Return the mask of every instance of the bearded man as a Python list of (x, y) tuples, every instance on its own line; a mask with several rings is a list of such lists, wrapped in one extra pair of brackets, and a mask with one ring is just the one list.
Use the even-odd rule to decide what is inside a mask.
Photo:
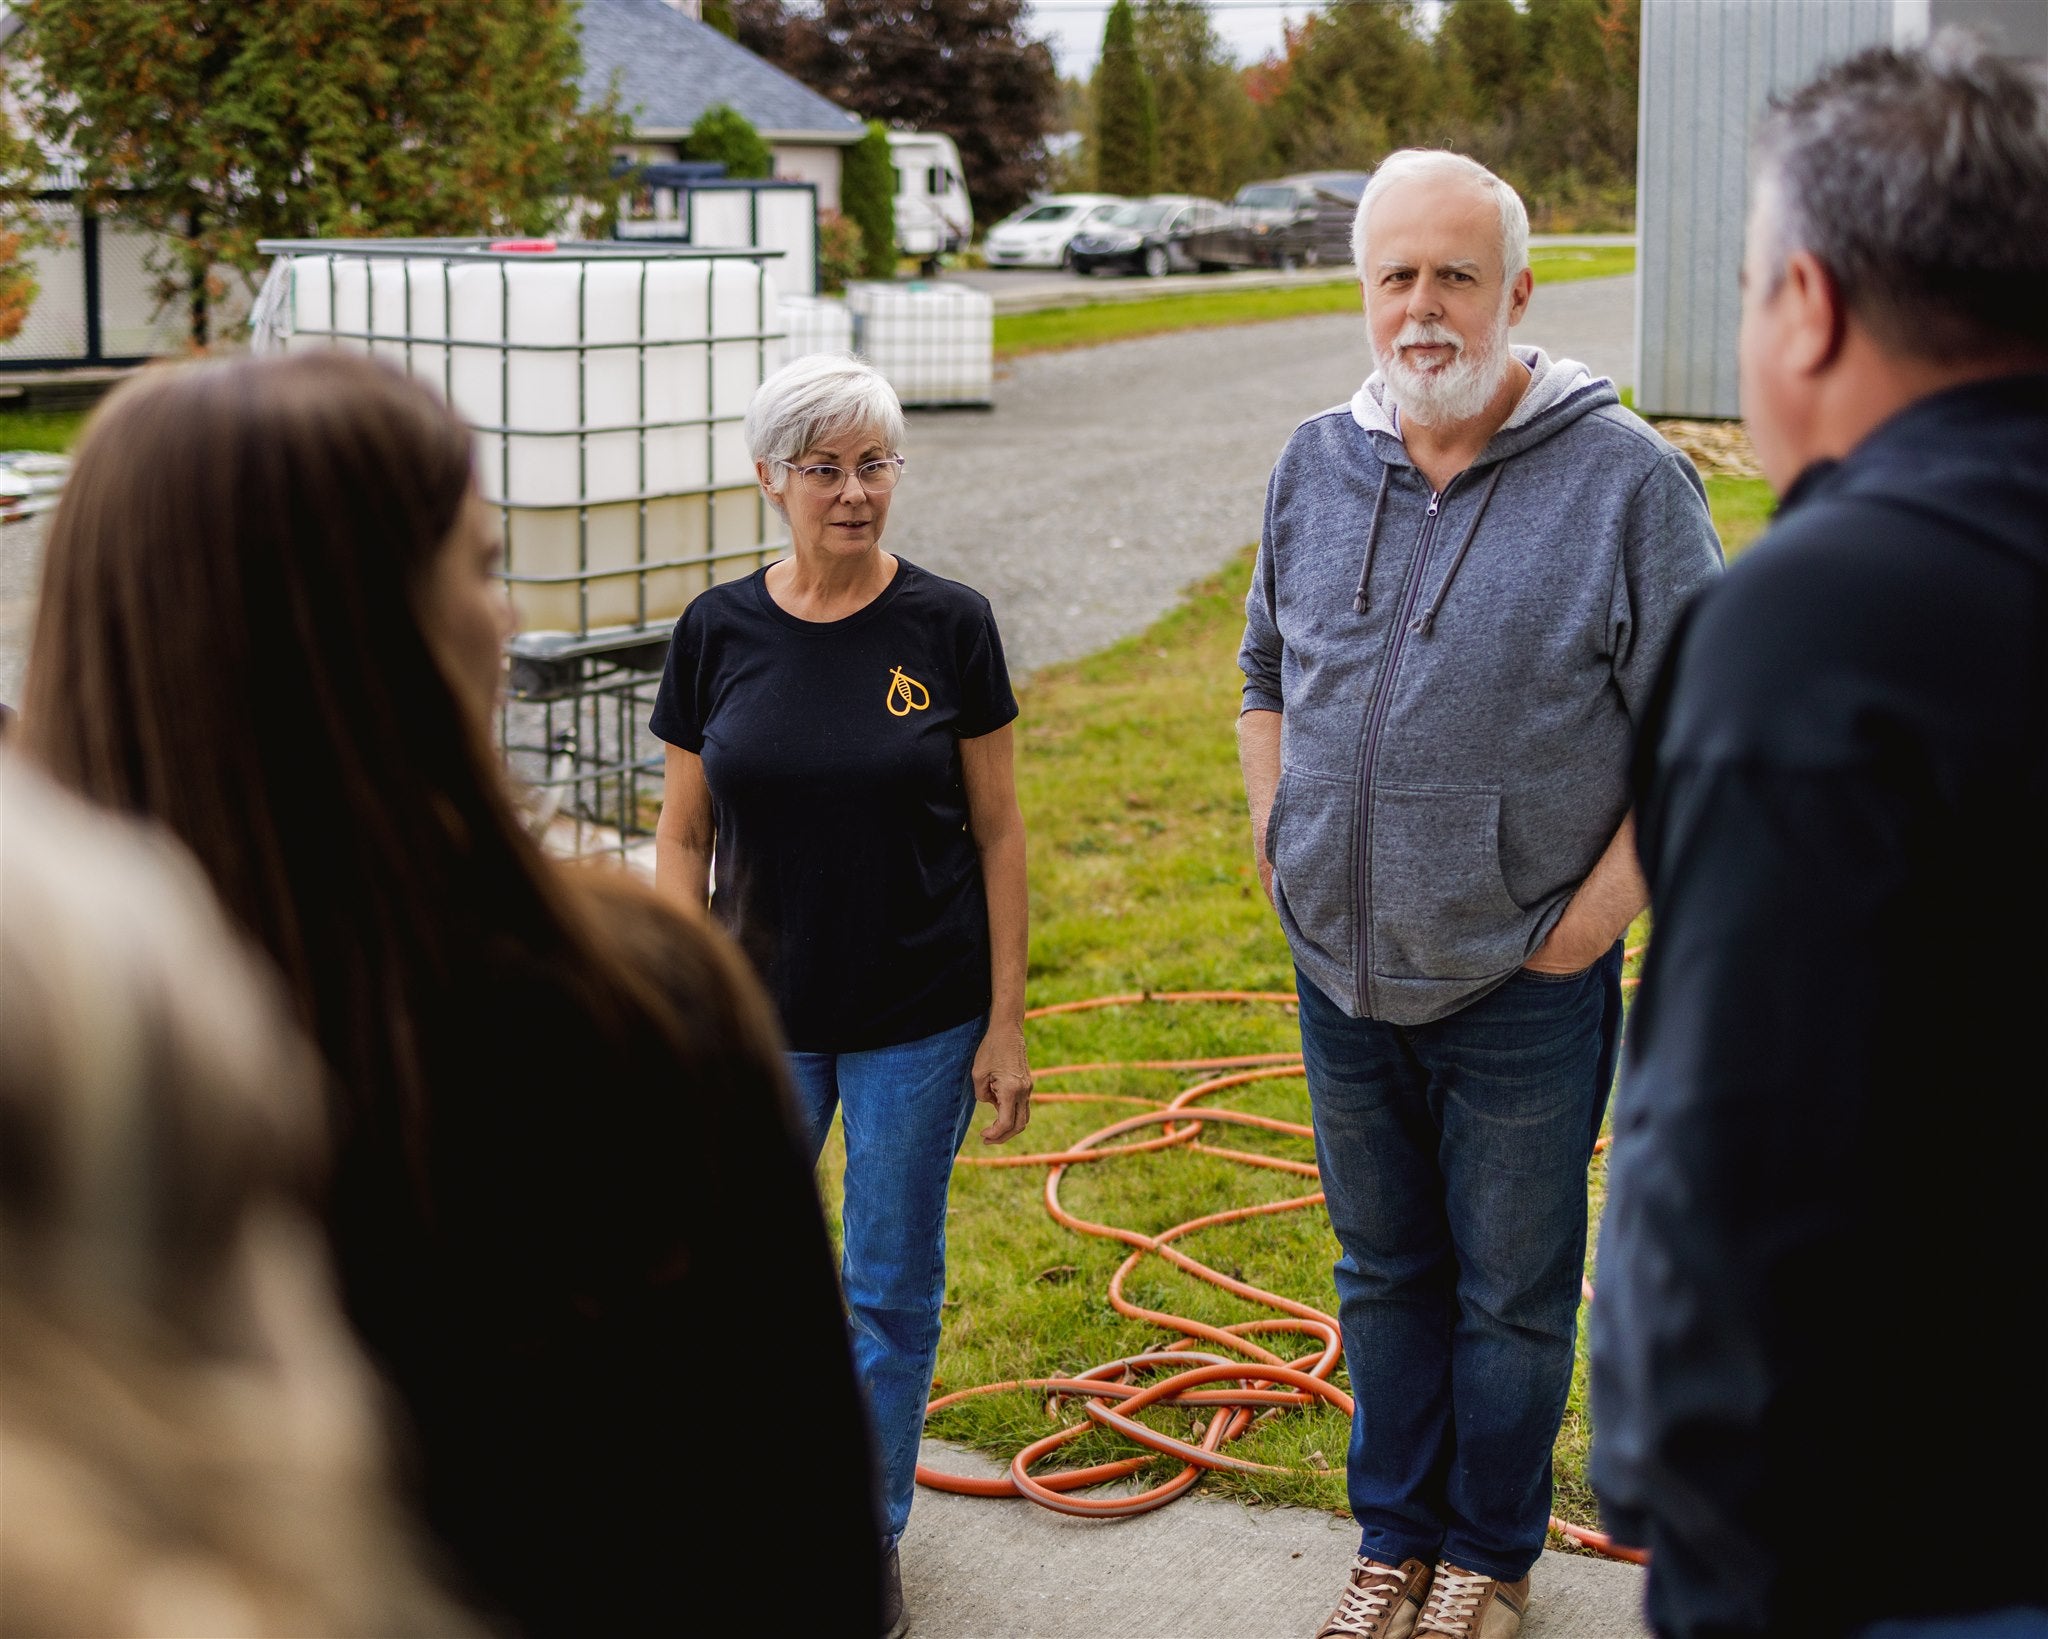
[(1384, 162), (1361, 199), (1353, 237), (1375, 370), (1352, 401), (1299, 427), (1274, 469), (1247, 613), (1240, 746), (1259, 869), (1293, 951), (1321, 1180), (1342, 1253), (1334, 1271), (1355, 1411), (1346, 1478), (1362, 1546), (1323, 1636), (1386, 1639), (1505, 1639), (1519, 1631), (1550, 1511), (1552, 1449), (1571, 1381), (1587, 1217), (1586, 1170), (1613, 1077), (1620, 1026), (1621, 935), (1647, 901), (1628, 816), (1631, 739), (1679, 612), (1722, 563), (1699, 480), (1690, 466), (1581, 365), (1507, 343), (1531, 302), (1526, 210), (1512, 189), (1480, 165), (1448, 152), (1404, 151)]

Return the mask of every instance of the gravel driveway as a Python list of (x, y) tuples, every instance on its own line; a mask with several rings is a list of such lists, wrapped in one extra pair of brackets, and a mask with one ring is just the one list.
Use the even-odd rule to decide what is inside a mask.
[[(991, 599), (1015, 673), (1083, 655), (1151, 624), (1194, 581), (1214, 571), (1259, 534), (1267, 476), (1288, 435), (1303, 418), (1349, 399), (1370, 368), (1362, 319), (1346, 314), (1175, 334), (1023, 358), (998, 374), (994, 412), (925, 412), (911, 415), (906, 477), (894, 500), (886, 544), (924, 567), (975, 586)], [(1634, 277), (1541, 286), (1515, 338), (1582, 361), (1626, 384), (1633, 375)]]
[[(1085, 654), (1150, 625), (1194, 581), (1214, 571), (1259, 533), (1266, 475), (1299, 420), (1349, 398), (1369, 368), (1361, 318), (1328, 316), (1155, 337), (1021, 359), (999, 373), (994, 412), (931, 412), (912, 415), (906, 479), (894, 502), (887, 545), (926, 567), (979, 588), (995, 606), (1015, 673)], [(1517, 336), (1626, 382), (1632, 377), (1633, 276), (1541, 287)], [(19, 703), (40, 554), (40, 526), (0, 526), (0, 701)]]
[(33, 623), (44, 519), (36, 518), (20, 523), (0, 525), (0, 703), (19, 706), (22, 681)]

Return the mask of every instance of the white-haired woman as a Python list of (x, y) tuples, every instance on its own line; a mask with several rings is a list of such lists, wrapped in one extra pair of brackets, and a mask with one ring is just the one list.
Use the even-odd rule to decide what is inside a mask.
[(846, 354), (819, 354), (792, 361), (760, 386), (744, 429), (764, 495), (788, 519), (792, 552), (763, 570), (700, 595), (676, 625), (651, 725), (669, 749), (657, 849), (659, 886), (682, 903), (709, 908), (751, 954), (780, 1010), (802, 1119), (815, 1154), (838, 1107), (847, 1139), (842, 1280), (882, 1469), (890, 1589), (898, 1588), (894, 1545), (909, 1517), (917, 1451), (939, 1335), (947, 1184), (976, 1097), (996, 1107), (982, 1140), (1000, 1144), (1026, 1127), (1032, 1083), (1022, 1032), (1027, 917), (1024, 825), (1014, 790), (1011, 722), (1018, 712), (987, 599), (883, 550), (881, 540), (902, 462), (903, 415), (893, 389), (869, 363)]

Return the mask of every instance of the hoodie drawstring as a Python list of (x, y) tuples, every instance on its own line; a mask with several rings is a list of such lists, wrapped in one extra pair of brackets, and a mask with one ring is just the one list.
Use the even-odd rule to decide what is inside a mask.
[(1368, 586), (1377, 541), (1389, 489), (1390, 467), (1382, 461), (1380, 484), (1365, 546), (1363, 562), (1353, 604), (1354, 614), (1363, 615), (1367, 610)]
[(1480, 499), (1473, 518), (1444, 575), (1428, 602), (1409, 628), (1411, 635), (1428, 636), (1452, 583), (1468, 552), (1506, 465), (1501, 462), (1496, 464)]

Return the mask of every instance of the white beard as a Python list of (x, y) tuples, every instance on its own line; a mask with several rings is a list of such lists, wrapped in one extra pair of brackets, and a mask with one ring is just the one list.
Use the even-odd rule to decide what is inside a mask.
[[(1402, 329), (1388, 353), (1373, 345), (1374, 361), (1385, 383), (1386, 394), (1403, 416), (1423, 426), (1452, 425), (1479, 417), (1498, 389), (1511, 361), (1508, 346), (1508, 303), (1504, 301), (1497, 319), (1484, 337), (1468, 345), (1456, 332), (1441, 324), (1411, 322)], [(1401, 349), (1420, 345), (1449, 345), (1455, 350), (1448, 363), (1419, 369), (1408, 364)]]

